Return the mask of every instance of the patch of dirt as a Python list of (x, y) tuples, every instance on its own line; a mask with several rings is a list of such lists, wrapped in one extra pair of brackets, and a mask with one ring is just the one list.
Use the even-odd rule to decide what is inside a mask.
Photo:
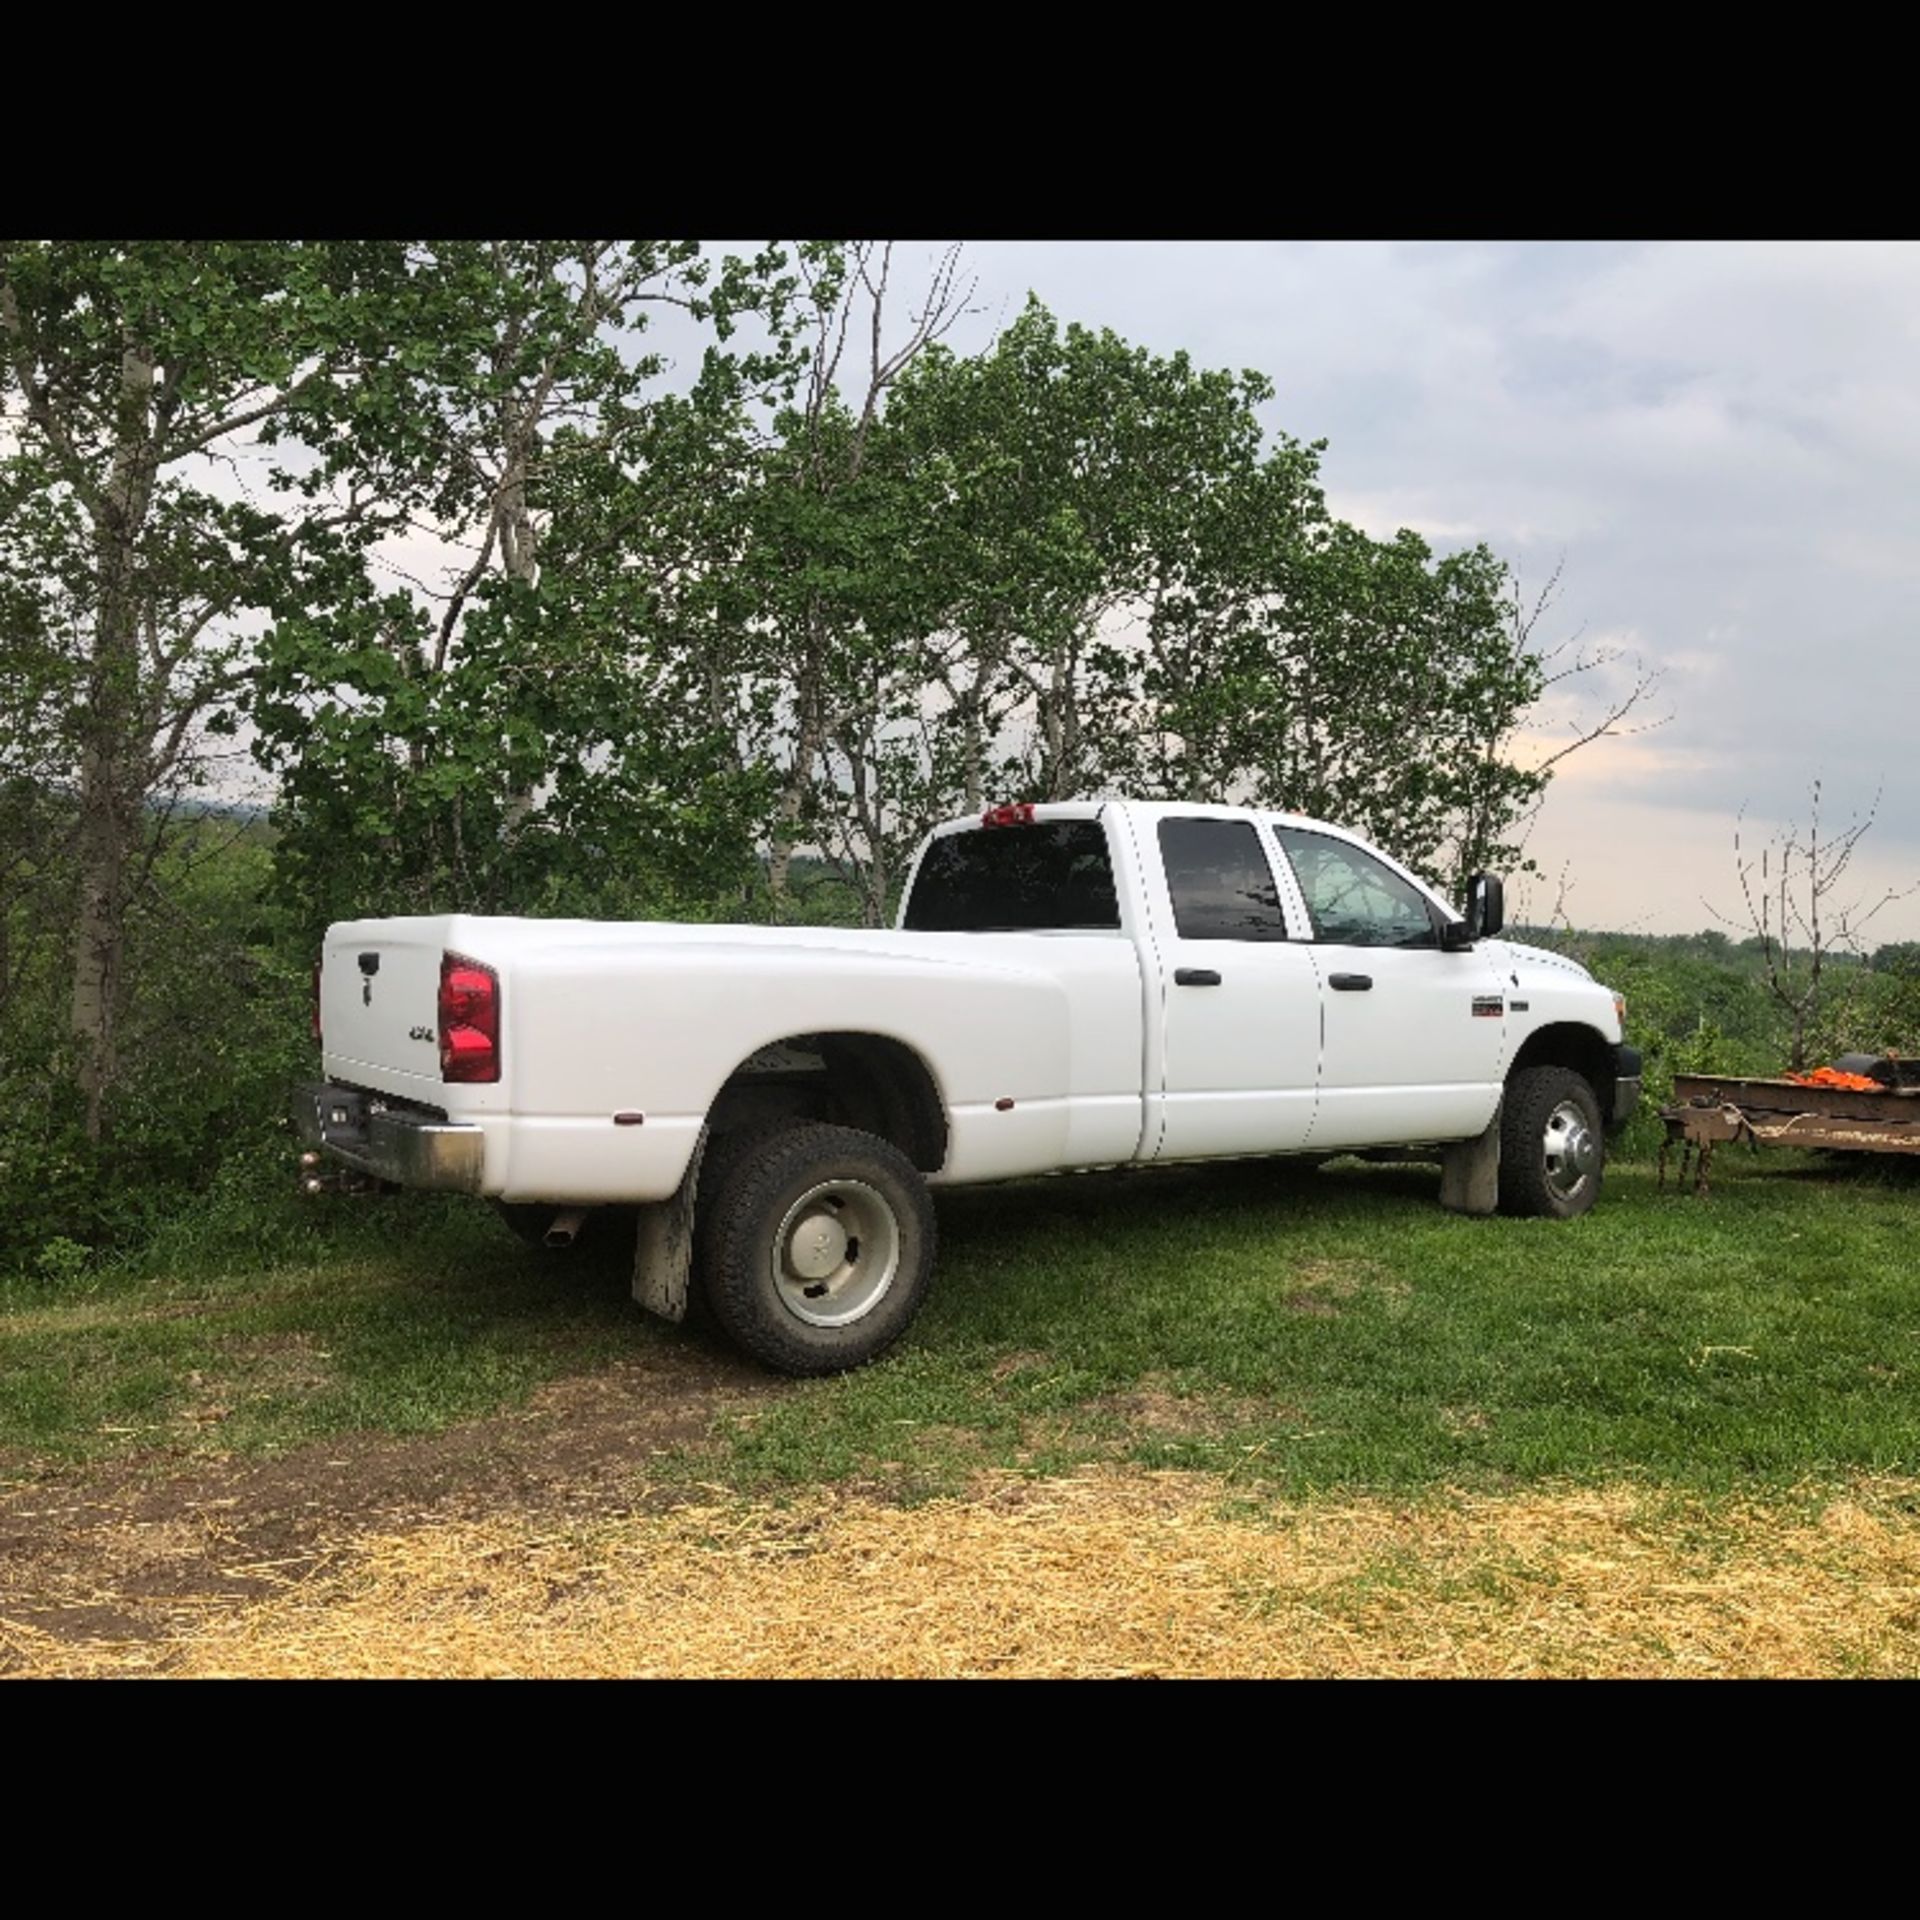
[(1149, 1375), (1132, 1389), (1099, 1397), (1089, 1403), (1090, 1410), (1124, 1419), (1130, 1427), (1160, 1436), (1213, 1438), (1256, 1423), (1287, 1417), (1293, 1410), (1243, 1398), (1220, 1395), (1182, 1395), (1172, 1391), (1164, 1381)]
[[(530, 1510), (558, 1520), (657, 1509), (689, 1496), (652, 1485), (647, 1466), (662, 1455), (707, 1444), (718, 1420), (789, 1390), (743, 1360), (675, 1345), (598, 1372), (550, 1383), (514, 1411), (423, 1436), (349, 1435), (266, 1459), (140, 1459), (39, 1473), (0, 1492), (0, 1675), (21, 1666), (23, 1645), (6, 1628), (61, 1642), (170, 1638), (207, 1609), (278, 1592), (325, 1572), (342, 1537)], [(308, 1338), (263, 1340), (247, 1377), (263, 1392), (324, 1367), (326, 1357)], [(212, 1426), (232, 1408), (209, 1401), (189, 1405), (186, 1428)]]
[(1017, 1349), (1006, 1354), (996, 1361), (990, 1371), (992, 1379), (999, 1381), (1042, 1370), (1052, 1364), (1052, 1356), (1044, 1351)]
[(1363, 1259), (1325, 1259), (1307, 1262), (1294, 1269), (1287, 1279), (1284, 1304), (1290, 1312), (1315, 1317), (1334, 1317), (1341, 1311), (1340, 1303), (1367, 1292), (1393, 1298), (1404, 1297), (1411, 1289), (1376, 1263)]

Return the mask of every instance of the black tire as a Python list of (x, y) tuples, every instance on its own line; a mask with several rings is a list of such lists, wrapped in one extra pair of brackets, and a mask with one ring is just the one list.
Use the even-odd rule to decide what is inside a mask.
[(713, 1222), (719, 1218), (721, 1198), (742, 1160), (760, 1155), (774, 1138), (792, 1128), (792, 1120), (760, 1120), (708, 1136), (696, 1182), (695, 1243), (688, 1277), (685, 1325), (701, 1331), (724, 1330), (710, 1304), (704, 1272), (713, 1238)]
[(918, 1314), (931, 1280), (936, 1235), (933, 1205), (923, 1177), (900, 1151), (875, 1135), (811, 1121), (748, 1129), (726, 1137), (714, 1165), (703, 1168), (696, 1234), (696, 1266), (705, 1308), (734, 1341), (772, 1370), (799, 1377), (831, 1374), (866, 1364), (894, 1344)]
[(1525, 1068), (1510, 1077), (1503, 1100), (1499, 1184), (1500, 1211), (1514, 1216), (1571, 1219), (1589, 1211), (1599, 1196), (1604, 1171), (1605, 1137), (1598, 1098), (1589, 1082), (1577, 1072), (1556, 1065)]

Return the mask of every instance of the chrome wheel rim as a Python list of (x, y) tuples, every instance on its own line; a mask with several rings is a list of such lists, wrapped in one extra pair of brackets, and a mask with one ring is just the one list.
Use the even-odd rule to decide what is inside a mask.
[(776, 1291), (787, 1310), (805, 1324), (829, 1329), (846, 1325), (870, 1313), (890, 1290), (900, 1265), (900, 1226), (891, 1206), (875, 1188), (858, 1180), (831, 1180), (810, 1188), (787, 1209), (774, 1238), (771, 1267)]
[(1555, 1106), (1547, 1118), (1543, 1140), (1544, 1168), (1547, 1185), (1556, 1196), (1564, 1200), (1576, 1195), (1589, 1179), (1599, 1174), (1602, 1160), (1601, 1143), (1577, 1103), (1564, 1100)]

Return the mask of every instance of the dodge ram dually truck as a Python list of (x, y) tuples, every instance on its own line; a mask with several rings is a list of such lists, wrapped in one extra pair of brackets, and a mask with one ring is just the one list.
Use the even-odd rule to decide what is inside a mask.
[(328, 930), (315, 985), (323, 1080), (294, 1092), (308, 1185), (387, 1183), (487, 1195), (527, 1235), (566, 1245), (593, 1208), (639, 1209), (633, 1293), (648, 1310), (679, 1320), (693, 1291), (729, 1336), (776, 1371), (817, 1375), (868, 1362), (900, 1337), (923, 1302), (935, 1260), (934, 1187), (1138, 1163), (1355, 1152), (1439, 1159), (1442, 1202), (1461, 1211), (1572, 1218), (1592, 1207), (1601, 1187), (1605, 1138), (1639, 1101), (1639, 1057), (1621, 1045), (1623, 1003), (1568, 958), (1504, 941), (1501, 883), (1475, 875), (1465, 918), (1417, 876), (1342, 828), (1283, 813), (1223, 806), (1111, 801), (1002, 806), (937, 828), (918, 853), (893, 930), (537, 920), (452, 914), (342, 922)]

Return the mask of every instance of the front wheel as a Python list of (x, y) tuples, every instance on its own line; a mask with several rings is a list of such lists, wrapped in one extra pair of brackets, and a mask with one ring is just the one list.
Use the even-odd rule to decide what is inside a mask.
[(765, 1365), (791, 1375), (825, 1375), (862, 1365), (892, 1346), (916, 1316), (930, 1283), (935, 1247), (935, 1215), (924, 1179), (901, 1152), (876, 1136), (839, 1126), (811, 1123), (758, 1130), (736, 1142), (710, 1195), (702, 1187), (699, 1264), (706, 1304), (727, 1334)]
[(1568, 1068), (1540, 1066), (1521, 1070), (1510, 1079), (1503, 1101), (1499, 1182), (1500, 1210), (1511, 1215), (1571, 1219), (1591, 1210), (1600, 1193), (1604, 1163), (1604, 1131), (1597, 1097), (1587, 1079)]

